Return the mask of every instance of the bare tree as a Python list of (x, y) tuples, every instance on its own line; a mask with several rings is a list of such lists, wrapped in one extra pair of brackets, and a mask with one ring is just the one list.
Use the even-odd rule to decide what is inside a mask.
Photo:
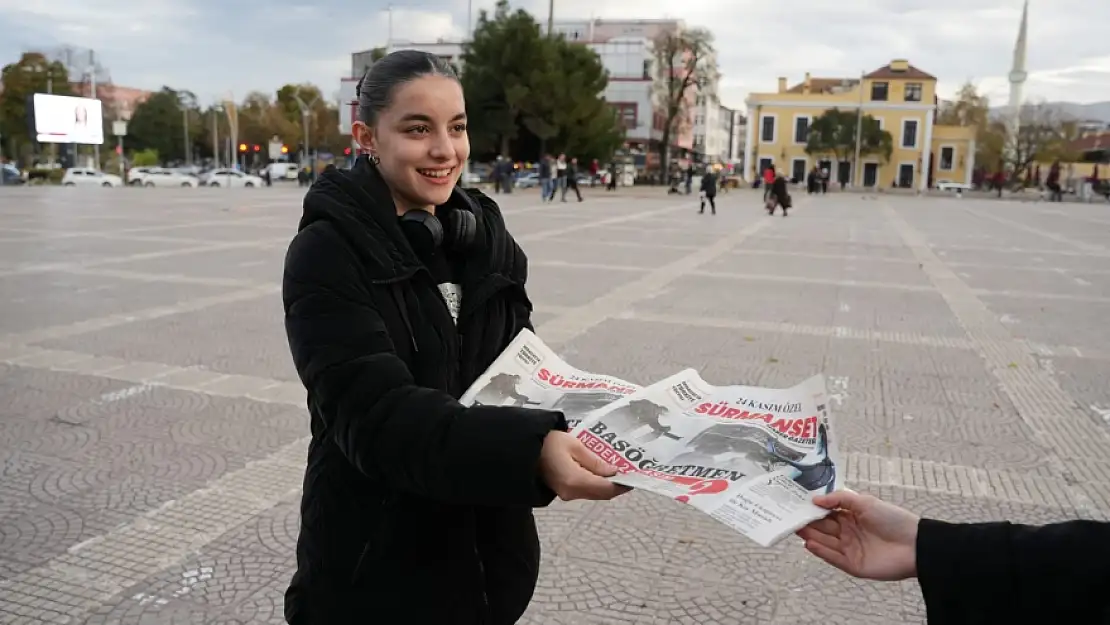
[(704, 29), (666, 31), (654, 40), (655, 69), (654, 76), (654, 106), (663, 113), (664, 123), (662, 142), (659, 152), (663, 181), (668, 180), (670, 160), (670, 145), (673, 137), (689, 129), (690, 119), (691, 96), (703, 85), (711, 84), (717, 77), (717, 73), (712, 34)]
[(993, 125), (993, 132), (1003, 135), (1006, 148), (1003, 158), (1006, 171), (1010, 172), (1012, 179), (1020, 180), (1025, 178), (1037, 163), (1058, 160), (1070, 160), (1073, 155), (1067, 152), (1066, 145), (1077, 136), (1075, 122), (1067, 117), (1056, 107), (1041, 102), (1023, 105), (1019, 114), (1019, 128), (1015, 136), (1010, 136), (1004, 122), (997, 122)]

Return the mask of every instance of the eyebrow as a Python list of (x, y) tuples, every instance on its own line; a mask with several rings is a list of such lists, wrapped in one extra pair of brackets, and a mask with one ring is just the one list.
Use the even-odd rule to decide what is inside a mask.
[[(434, 123), (434, 120), (428, 115), (418, 113), (414, 113), (403, 116), (400, 121), (403, 122), (407, 122), (418, 121), (428, 123)], [(467, 116), (465, 112), (462, 112), (455, 115), (450, 121), (453, 122), (466, 120)]]

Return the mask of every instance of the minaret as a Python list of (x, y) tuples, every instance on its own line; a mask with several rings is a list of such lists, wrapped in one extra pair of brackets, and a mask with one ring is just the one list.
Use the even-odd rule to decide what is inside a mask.
[(1009, 76), (1010, 87), (1007, 114), (1007, 134), (1008, 152), (1012, 156), (1016, 138), (1020, 129), (1020, 119), (1023, 100), (1023, 92), (1024, 84), (1027, 78), (1026, 64), (1028, 19), (1028, 0), (1025, 0), (1018, 34), (1013, 53), (1012, 67)]

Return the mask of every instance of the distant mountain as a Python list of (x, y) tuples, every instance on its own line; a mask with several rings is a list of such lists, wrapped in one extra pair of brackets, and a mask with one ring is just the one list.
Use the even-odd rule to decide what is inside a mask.
[[(1110, 125), (1110, 101), (1085, 104), (1066, 102), (1048, 102), (1047, 105), (1055, 108), (1065, 116), (1084, 121), (1101, 121)], [(1004, 106), (991, 107), (991, 115), (1002, 115), (1008, 107)]]

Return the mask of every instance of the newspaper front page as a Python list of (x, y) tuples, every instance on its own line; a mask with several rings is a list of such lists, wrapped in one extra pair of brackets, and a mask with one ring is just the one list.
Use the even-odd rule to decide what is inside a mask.
[(489, 368), (468, 390), (460, 400), (463, 405), (505, 405), (562, 411), (572, 429), (588, 414), (640, 389), (642, 387), (617, 378), (584, 372), (567, 364), (532, 332), (523, 329)]
[(769, 546), (829, 512), (810, 503), (813, 494), (831, 492), (840, 487), (839, 456), (831, 428), (824, 378), (818, 375), (788, 389), (709, 385), (694, 370), (685, 370), (593, 412), (572, 431), (591, 451), (621, 471), (614, 482), (666, 496), (694, 506), (764, 546)]
[(564, 411), (572, 432), (590, 451), (619, 470), (612, 481), (689, 504), (766, 547), (829, 513), (811, 503), (811, 495), (841, 489), (840, 457), (831, 423), (825, 379), (819, 374), (789, 389), (711, 385), (690, 368), (644, 388), (617, 378), (580, 371), (565, 362), (533, 334), (525, 329), (462, 398), (463, 405), (511, 405)]

